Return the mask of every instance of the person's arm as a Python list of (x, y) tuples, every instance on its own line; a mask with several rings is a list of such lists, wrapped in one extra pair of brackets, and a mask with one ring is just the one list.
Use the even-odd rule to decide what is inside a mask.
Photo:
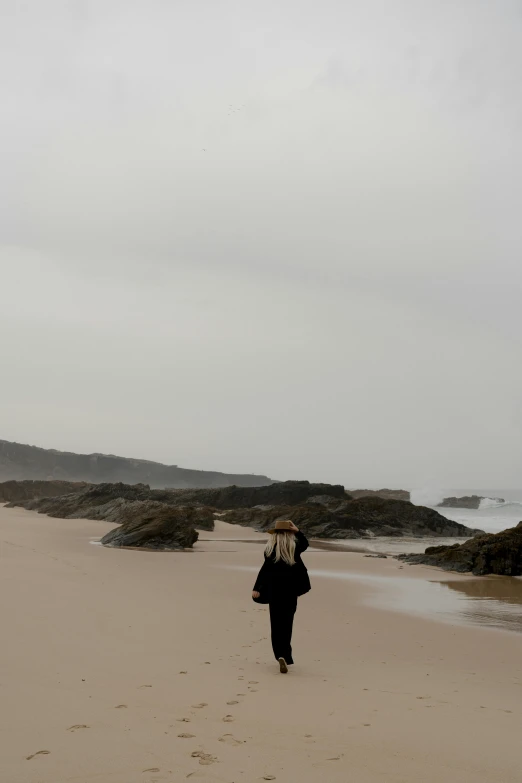
[(260, 570), (253, 589), (253, 597), (258, 598), (263, 587), (263, 583), (266, 576), (267, 566), (267, 561), (266, 558)]
[(309, 543), (306, 537), (292, 521), (292, 530), (294, 531), (296, 540), (296, 550), (300, 553), (304, 552), (308, 547)]
[(301, 553), (305, 551), (309, 545), (308, 539), (306, 537), (302, 532), (298, 530), (295, 535), (296, 537), (296, 549)]

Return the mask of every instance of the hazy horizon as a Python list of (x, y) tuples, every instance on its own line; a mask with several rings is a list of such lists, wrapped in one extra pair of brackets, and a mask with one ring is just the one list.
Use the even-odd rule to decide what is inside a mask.
[[(504, 497), (505, 501), (518, 500), (522, 492), (522, 485), (509, 487), (499, 487), (492, 489), (483, 485), (470, 487), (470, 485), (458, 487), (451, 486), (417, 485), (385, 486), (381, 484), (375, 484), (357, 485), (344, 482), (345, 489), (349, 490), (364, 489), (404, 489), (416, 493), (415, 503), (419, 505), (437, 505), (444, 497), (455, 493), (459, 496), (477, 494), (483, 494), (489, 498), (503, 492), (507, 493)], [(84, 452), (80, 451), (70, 452), (66, 450), (34, 443), (25, 443), (20, 445), (30, 446), (47, 450), (78, 454), (98, 454), (104, 456), (148, 461), (191, 470), (203, 470), (194, 465), (183, 465), (175, 463), (161, 463), (157, 460), (153, 460), (136, 454), (118, 454), (110, 452)], [(258, 473), (276, 481), (299, 480), (319, 481), (319, 479), (309, 478), (305, 479), (301, 476), (288, 476), (284, 478), (269, 475), (265, 472), (261, 471)], [(225, 471), (237, 474), (244, 471)], [(205, 470), (215, 470), (210, 467)], [(6, 439), (0, 438), (0, 442)]]
[(0, 61), (5, 78), (0, 89), (4, 112), (0, 149), (1, 393), (0, 438), (78, 453), (112, 453), (192, 468), (341, 483), (348, 487), (519, 486), (522, 473), (522, 274), (519, 206), (522, 201), (521, 7), (515, 0), (458, 0), (453, 3), (373, 0), (267, 1), (261, 3), (112, 0), (53, 0), (39, 5), (0, 0)]

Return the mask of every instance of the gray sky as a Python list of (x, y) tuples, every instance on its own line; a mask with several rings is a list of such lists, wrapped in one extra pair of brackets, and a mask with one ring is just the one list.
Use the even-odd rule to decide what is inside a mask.
[(197, 468), (266, 473), (277, 478), (305, 478), (371, 486), (521, 486), (522, 457), (522, 275), (520, 211), (522, 200), (522, 7), (518, 0), (221, 0), (0, 0), (1, 143), (0, 150), (0, 365), (2, 369), (0, 438), (83, 452), (98, 451), (143, 457)]

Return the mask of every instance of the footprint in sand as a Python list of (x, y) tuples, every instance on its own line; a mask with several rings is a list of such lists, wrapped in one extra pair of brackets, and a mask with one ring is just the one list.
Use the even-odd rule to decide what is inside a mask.
[(148, 684), (143, 685), (139, 686), (139, 689), (150, 688), (152, 688), (152, 685)]
[(128, 705), (124, 704), (120, 704), (115, 707), (115, 709), (127, 709), (128, 707)]
[(142, 773), (156, 773), (160, 772), (160, 768), (150, 768), (143, 770)]
[(239, 704), (240, 702), (236, 700), (233, 700), (226, 702), (228, 706), (229, 705), (230, 706)]
[(225, 722), (232, 722), (234, 721), (234, 717), (231, 715), (227, 715), (222, 719), (224, 723)]
[(177, 735), (179, 739), (180, 738), (187, 739), (195, 738), (195, 735), (188, 733), (181, 733)]
[(41, 750), (37, 752), (27, 757), (26, 756), (26, 760), (30, 760), (38, 756), (45, 755), (49, 755), (50, 753), (50, 751), (46, 750)]
[(226, 734), (224, 735), (218, 739), (218, 741), (234, 746), (238, 746), (242, 744), (246, 741), (239, 740), (235, 738), (234, 738), (232, 734)]
[(276, 777), (272, 775), (267, 775), (263, 777), (263, 780), (270, 781), (276, 780)]
[(187, 723), (191, 722), (189, 718), (183, 717), (185, 718), (177, 719), (177, 722), (183, 722)]
[(69, 727), (66, 731), (74, 732), (81, 729), (86, 729), (91, 728), (87, 725), (83, 724), (77, 724), (79, 725), (74, 725)]
[(195, 751), (190, 755), (194, 758), (199, 758), (200, 765), (210, 765), (218, 761), (217, 757), (211, 754), (207, 753), (203, 751)]
[(206, 703), (202, 703), (195, 705), (190, 705), (194, 708), (197, 709), (201, 709), (209, 705)]

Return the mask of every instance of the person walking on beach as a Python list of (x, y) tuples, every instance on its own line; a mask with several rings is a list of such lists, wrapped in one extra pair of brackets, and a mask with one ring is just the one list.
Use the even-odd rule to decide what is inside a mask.
[(252, 594), (253, 600), (259, 603), (269, 604), (270, 614), (272, 647), (276, 659), (279, 663), (281, 673), (288, 673), (288, 666), (293, 664), (291, 640), (294, 620), (298, 597), (310, 591), (311, 587), (307, 570), (300, 556), (308, 547), (308, 541), (291, 520), (280, 520), (275, 523), (275, 528), (269, 531), (270, 537), (265, 549), (263, 565), (260, 570)]

